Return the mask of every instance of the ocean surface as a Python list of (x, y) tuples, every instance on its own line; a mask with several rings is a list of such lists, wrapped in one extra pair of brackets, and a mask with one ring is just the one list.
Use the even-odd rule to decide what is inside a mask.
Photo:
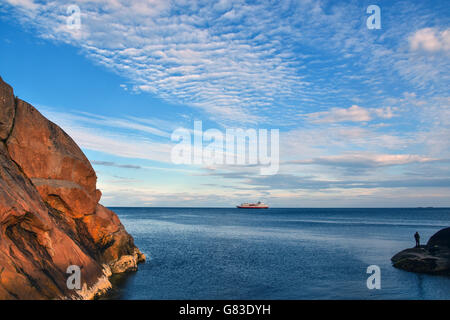
[[(113, 278), (116, 287), (107, 298), (118, 299), (450, 299), (450, 278), (411, 273), (395, 269), (391, 265), (390, 258), (399, 251), (414, 246), (413, 234), (418, 230), (424, 243), (438, 230), (450, 226), (450, 209), (284, 209), (248, 210), (212, 208), (112, 208), (118, 215), (129, 233), (133, 235), (136, 244), (149, 258), (145, 264), (140, 264), (138, 272)], [(381, 271), (381, 290), (369, 290), (365, 282), (369, 276), (366, 272), (369, 265), (378, 265)]]

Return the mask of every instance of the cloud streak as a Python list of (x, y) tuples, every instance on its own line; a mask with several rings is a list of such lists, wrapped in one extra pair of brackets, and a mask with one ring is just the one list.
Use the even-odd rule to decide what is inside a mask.
[(137, 165), (125, 164), (118, 164), (114, 162), (104, 161), (91, 160), (91, 163), (94, 165), (103, 166), (120, 168), (131, 169), (141, 169), (142, 167)]
[(404, 165), (416, 163), (425, 163), (439, 161), (443, 161), (441, 160), (417, 155), (403, 154), (351, 154), (347, 155), (343, 155), (323, 157), (313, 159), (292, 161), (285, 162), (288, 164), (311, 165), (315, 164), (336, 167), (365, 168), (372, 168), (394, 166)]
[(392, 108), (388, 107), (384, 108), (364, 108), (357, 105), (354, 105), (348, 108), (332, 108), (331, 110), (306, 114), (304, 115), (308, 121), (315, 123), (326, 123), (349, 122), (367, 122), (373, 120), (374, 118), (389, 119), (394, 116)]
[[(133, 120), (128, 120), (121, 118), (104, 117), (92, 114), (66, 113), (56, 112), (48, 108), (40, 108), (46, 117), (60, 126), (84, 149), (102, 152), (106, 154), (127, 158), (132, 158), (157, 161), (160, 162), (171, 163), (171, 158), (170, 156), (172, 145), (166, 134), (161, 134), (162, 131), (153, 128), (149, 126), (138, 124)], [(120, 132), (119, 129), (127, 129)]]

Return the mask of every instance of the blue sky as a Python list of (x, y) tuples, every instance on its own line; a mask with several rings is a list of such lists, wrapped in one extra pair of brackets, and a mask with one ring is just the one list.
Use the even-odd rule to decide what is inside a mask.
[[(353, 207), (450, 206), (450, 67), (450, 7), (446, 1), (231, 1), (88, 0), (70, 1), (5, 0), (0, 3), (0, 76), (14, 87), (16, 95), (32, 104), (71, 135), (90, 159), (98, 175), (98, 186), (103, 192), (102, 203), (111, 206), (232, 206), (240, 202), (262, 200), (279, 207)], [(171, 133), (180, 126), (192, 130), (195, 120), (202, 120), (204, 129), (215, 128), (224, 131), (230, 127), (280, 129), (280, 169), (277, 175), (261, 176), (256, 166), (204, 165), (176, 165), (171, 162)], [(381, 7), (381, 29), (368, 29), (366, 8), (373, 3)], [(77, 3), (81, 13), (81, 29), (67, 28), (67, 7)]]

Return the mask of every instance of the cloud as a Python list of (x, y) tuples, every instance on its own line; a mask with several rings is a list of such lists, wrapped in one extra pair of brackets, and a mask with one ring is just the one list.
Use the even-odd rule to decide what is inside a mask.
[(248, 185), (256, 186), (261, 189), (272, 190), (294, 190), (299, 189), (312, 190), (335, 189), (361, 189), (384, 188), (450, 188), (450, 177), (434, 178), (400, 179), (391, 179), (375, 181), (373, 180), (325, 180), (286, 174), (278, 174), (280, 175), (251, 177), (245, 181)]
[[(46, 117), (60, 126), (68, 133), (81, 148), (101, 152), (108, 154), (126, 158), (133, 158), (158, 161), (160, 162), (171, 163), (170, 153), (171, 153), (172, 144), (166, 134), (158, 129), (152, 127), (137, 123), (133, 120), (120, 118), (105, 117), (93, 114), (68, 113), (56, 112), (46, 107), (39, 108)], [(121, 128), (126, 130), (117, 130)]]
[(372, 168), (392, 166), (403, 165), (415, 163), (422, 163), (438, 161), (440, 160), (418, 155), (404, 154), (364, 154), (357, 153), (353, 154), (321, 157), (312, 159), (288, 161), (287, 164), (295, 164), (310, 165), (314, 164), (337, 167), (364, 168)]
[(333, 126), (325, 125), (316, 125), (299, 128), (280, 134), (280, 154), (283, 155), (283, 159), (297, 159), (301, 158), (306, 159), (326, 155), (347, 153), (353, 150), (375, 153), (385, 153), (398, 152), (407, 148), (417, 143), (415, 134), (408, 132), (401, 132), (394, 129), (387, 130), (383, 127), (365, 127), (344, 125), (338, 123)]
[(165, 207), (169, 206), (178, 207), (198, 207), (202, 206), (215, 207), (228, 207), (233, 206), (249, 198), (253, 198), (258, 199), (263, 192), (253, 190), (225, 189), (216, 188), (213, 186), (206, 186), (199, 191), (193, 190), (180, 191), (167, 189), (162, 184), (155, 187), (146, 187), (144, 186), (136, 187), (136, 183), (125, 186), (115, 181), (100, 181), (98, 186), (102, 191), (102, 204), (110, 206), (160, 206)]
[(142, 167), (137, 165), (125, 164), (118, 164), (114, 162), (103, 161), (91, 160), (91, 162), (93, 165), (97, 165), (104, 166), (121, 168), (130, 169), (141, 169)]
[(409, 39), (410, 46), (412, 50), (422, 50), (430, 52), (443, 51), (450, 51), (450, 29), (440, 31), (435, 28), (422, 28), (424, 29), (417, 30)]
[(331, 110), (306, 114), (304, 116), (310, 121), (314, 123), (326, 123), (349, 122), (365, 122), (373, 120), (374, 117), (385, 119), (389, 119), (394, 116), (392, 108), (388, 107), (384, 108), (364, 108), (357, 105), (353, 105), (347, 109), (343, 108), (332, 108)]
[[(439, 81), (439, 65), (430, 64), (425, 70), (423, 64), (407, 60), (409, 52), (401, 52), (402, 39), (408, 32), (404, 26), (416, 8), (411, 4), (407, 13), (394, 6), (390, 11), (398, 13), (392, 27), (379, 36), (367, 29), (361, 19), (348, 19), (349, 16), (364, 18), (364, 12), (359, 5), (339, 3), (330, 4), (310, 1), (255, 2), (233, 1), (216, 2), (200, 1), (121, 1), (80, 1), (82, 28), (76, 34), (66, 26), (67, 8), (74, 1), (68, 0), (38, 2), (8, 0), (0, 9), (35, 31), (43, 38), (70, 44), (80, 48), (82, 53), (97, 63), (130, 80), (126, 87), (133, 91), (144, 91), (168, 101), (201, 109), (213, 120), (234, 123), (292, 122), (305, 105), (314, 109), (326, 109), (336, 103), (331, 97), (355, 97), (355, 86), (364, 86), (359, 95), (370, 96), (371, 88), (375, 90), (397, 83), (398, 74), (413, 81), (426, 74), (422, 82)], [(334, 110), (336, 117), (356, 121), (374, 117), (352, 107), (346, 110)], [(324, 97), (325, 91), (330, 97)]]
[(214, 2), (156, 1), (84, 1), (80, 3), (82, 27), (76, 36), (66, 26), (66, 8), (73, 1), (50, 1), (29, 6), (10, 0), (9, 4), (16, 6), (20, 18), (25, 23), (36, 28), (42, 37), (75, 45), (81, 47), (84, 54), (93, 59), (97, 63), (128, 77), (133, 83), (134, 90), (149, 92), (171, 102), (182, 103), (202, 109), (211, 116), (220, 119), (238, 119), (242, 122), (255, 122), (265, 117), (255, 111), (260, 107), (272, 105), (277, 98), (293, 96), (295, 90), (305, 85), (296, 69), (293, 52), (280, 46), (280, 40), (288, 35), (278, 21), (280, 11), (269, 10), (266, 3), (249, 5), (238, 0), (217, 6)]
[[(446, 3), (432, 4), (417, 1), (406, 6), (401, 3), (384, 4), (382, 8), (383, 30), (367, 30), (365, 9), (355, 2), (299, 1), (259, 1), (223, 0), (214, 2), (175, 0), (159, 1), (129, 0), (80, 0), (82, 28), (74, 31), (66, 28), (67, 8), (73, 0), (44, 1), (9, 0), (0, 2), (1, 19), (18, 21), (28, 30), (51, 42), (68, 44), (80, 49), (80, 53), (97, 64), (120, 75), (120, 90), (127, 90), (130, 94), (144, 92), (169, 102), (199, 109), (197, 114), (222, 126), (280, 126), (280, 154), (283, 162), (278, 177), (260, 178), (255, 167), (234, 168), (222, 167), (205, 175), (206, 183), (215, 182), (228, 192), (219, 193), (225, 200), (232, 184), (237, 191), (242, 185), (257, 192), (271, 192), (271, 186), (294, 198), (304, 190), (304, 197), (315, 191), (326, 193), (336, 192), (337, 196), (366, 195), (378, 188), (397, 188), (401, 185), (420, 186), (429, 190), (433, 184), (445, 188), (448, 169), (443, 162), (450, 157), (448, 45), (449, 33), (445, 18)], [(66, 130), (83, 148), (127, 158), (136, 158), (169, 163), (171, 146), (169, 133), (180, 125), (155, 118), (112, 117), (76, 112), (66, 113), (46, 114)], [(168, 200), (179, 195), (185, 200), (214, 203), (215, 194), (204, 198), (201, 194), (168, 191), (160, 197)], [(143, 169), (175, 171), (198, 179), (199, 168), (150, 167), (142, 164)], [(407, 170), (421, 173), (423, 167), (441, 169), (419, 179), (407, 179), (403, 176)], [(158, 201), (156, 190), (143, 188), (135, 201)], [(104, 166), (129, 166), (118, 162), (99, 161)], [(126, 191), (128, 185), (115, 195), (130, 195)], [(358, 180), (355, 173), (364, 173), (364, 179)]]
[[(122, 118), (108, 117), (91, 113), (81, 112), (63, 115), (59, 112), (58, 117), (63, 117), (67, 118), (70, 117), (71, 121), (75, 121), (81, 123), (91, 124), (97, 127), (103, 126), (118, 129), (125, 129), (132, 130), (155, 136), (168, 138), (172, 134), (159, 128), (168, 128), (167, 121), (156, 119), (142, 119), (130, 116)], [(50, 114), (55, 114), (50, 111), (46, 111)], [(171, 127), (175, 127), (173, 123)]]
[(34, 0), (8, 0), (9, 3), (15, 6), (17, 6), (30, 10), (35, 10), (39, 7), (38, 6), (35, 2), (34, 4)]

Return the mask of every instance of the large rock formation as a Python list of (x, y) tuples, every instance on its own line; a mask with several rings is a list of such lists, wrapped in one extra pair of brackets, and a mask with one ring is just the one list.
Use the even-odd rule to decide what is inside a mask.
[[(85, 155), (70, 137), (59, 127), (45, 118), (32, 106), (14, 96), (12, 88), (0, 78), (0, 299), (91, 299), (112, 287), (108, 277), (113, 273), (120, 273), (137, 269), (137, 264), (145, 259), (144, 255), (135, 247), (133, 238), (127, 233), (116, 214), (99, 204), (101, 193), (96, 187), (96, 174)], [(66, 283), (69, 276), (67, 270), (72, 264), (81, 268), (81, 289), (69, 289)]]
[(403, 250), (392, 257), (393, 266), (407, 271), (432, 274), (450, 275), (450, 227), (439, 231), (430, 238), (426, 246), (422, 246), (419, 248), (411, 248)]

